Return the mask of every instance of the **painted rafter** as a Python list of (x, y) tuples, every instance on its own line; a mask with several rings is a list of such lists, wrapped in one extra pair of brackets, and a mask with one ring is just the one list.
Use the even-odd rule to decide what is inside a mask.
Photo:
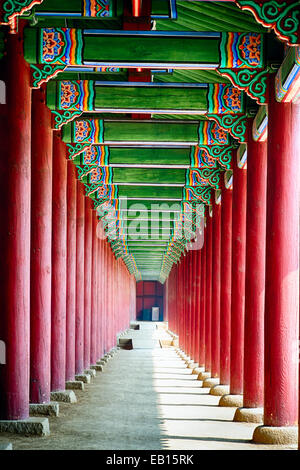
[(268, 28), (272, 28), (278, 37), (289, 45), (294, 46), (300, 44), (300, 5), (298, 0), (264, 0), (266, 1), (258, 0), (235, 0), (235, 3), (243, 10), (250, 11), (254, 16), (257, 22)]

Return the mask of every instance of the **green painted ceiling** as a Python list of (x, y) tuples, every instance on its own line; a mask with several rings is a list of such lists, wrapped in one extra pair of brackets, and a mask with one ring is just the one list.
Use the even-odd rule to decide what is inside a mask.
[[(109, 157), (106, 163), (111, 169), (112, 178), (110, 182), (118, 191), (117, 202), (119, 233), (124, 242), (110, 238), (111, 245), (117, 256), (122, 256), (130, 270), (135, 274), (137, 279), (154, 279), (164, 282), (172, 265), (180, 256), (188, 242), (183, 239), (170, 251), (170, 239), (182, 213), (183, 189), (186, 184), (186, 172), (191, 166), (191, 144), (177, 148), (176, 142), (195, 140), (199, 121), (205, 119), (201, 114), (194, 115), (184, 114), (147, 114), (141, 117), (151, 121), (151, 137), (153, 145), (146, 146), (129, 143), (120, 147), (117, 141), (131, 142), (142, 138), (148, 131), (148, 124), (136, 119), (138, 116), (119, 111), (115, 113), (106, 112), (95, 114), (85, 113), (82, 117), (104, 119), (105, 133), (116, 141), (113, 145), (108, 145)], [(154, 19), (153, 30), (172, 32), (178, 31), (197, 32), (260, 32), (267, 33), (267, 30), (257, 23), (251, 13), (242, 11), (232, 2), (192, 1), (177, 1), (177, 19)], [(123, 30), (122, 3), (118, 0), (116, 7), (117, 16), (107, 19), (72, 18), (68, 16), (57, 18), (34, 17), (34, 12), (48, 11), (49, 5), (56, 6), (57, 11), (76, 8), (80, 11), (81, 0), (45, 0), (42, 5), (32, 10), (31, 19), (32, 27), (59, 27), (90, 28), (106, 30)], [(97, 96), (97, 105), (105, 107), (113, 104), (118, 111), (118, 100), (121, 95), (128, 105), (134, 107), (144, 95), (144, 90), (138, 87), (133, 98), (129, 88), (122, 88), (122, 83), (128, 82), (129, 72), (126, 68), (114, 73), (105, 73), (82, 71), (72, 71), (67, 69), (51, 80), (93, 80), (103, 82), (120, 82), (119, 88), (114, 88), (114, 95), (109, 87), (103, 87)], [(152, 71), (152, 81), (156, 83), (182, 83), (189, 84), (230, 83), (228, 79), (220, 76), (216, 70), (183, 69), (170, 70), (166, 73)], [(126, 40), (107, 37), (103, 41), (106, 50), (100, 52), (109, 58), (116, 58), (120, 52), (125, 58), (140, 49), (147, 56), (146, 40), (132, 42), (133, 51), (128, 51)], [(164, 100), (164, 89), (160, 89), (159, 93), (152, 89), (147, 95), (147, 105), (151, 108), (155, 103), (162, 104)], [(199, 107), (204, 98), (195, 88), (187, 105)], [(152, 13), (162, 13), (167, 11), (167, 3), (153, 0)], [(272, 58), (281, 58), (282, 48), (278, 42), (268, 52)], [(205, 51), (197, 50), (192, 39), (184, 52), (187, 60), (192, 48), (200, 55)], [(160, 48), (160, 41), (158, 37), (155, 41), (158, 55), (165, 57), (166, 49)], [(168, 55), (176, 60), (179, 51), (169, 48)], [(161, 121), (172, 122), (171, 142), (167, 127)], [(97, 59), (98, 50), (91, 49), (91, 59)], [(211, 61), (216, 62), (216, 49), (212, 48)], [(255, 109), (258, 105), (249, 98), (247, 104)], [(93, 44), (94, 38), (91, 36), (86, 39), (86, 45)], [(74, 164), (79, 165), (82, 159), (80, 155), (74, 159)], [(103, 222), (105, 227), (112, 222), (104, 218)], [(128, 251), (124, 255), (124, 245)], [(177, 42), (180, 50), (180, 38)], [(184, 123), (192, 119), (193, 123)]]

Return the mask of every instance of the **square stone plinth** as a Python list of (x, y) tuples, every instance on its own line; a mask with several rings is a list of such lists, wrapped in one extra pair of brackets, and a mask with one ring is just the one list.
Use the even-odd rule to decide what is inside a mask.
[(84, 390), (84, 383), (83, 381), (75, 380), (73, 381), (67, 381), (66, 384), (66, 390)]
[(103, 366), (98, 364), (94, 364), (96, 365), (91, 365), (90, 368), (100, 372), (103, 371)]
[(0, 420), (0, 432), (5, 433), (3, 432), (9, 433), (29, 435), (47, 436), (50, 434), (49, 423), (48, 418), (39, 418), (32, 417), (22, 420)]
[(91, 381), (91, 375), (87, 374), (79, 374), (75, 376), (75, 380), (81, 381), (85, 383), (90, 383)]
[(51, 399), (54, 401), (62, 402), (67, 403), (76, 403), (77, 401), (77, 399), (75, 393), (71, 390), (65, 390), (61, 391), (55, 391), (51, 392)]
[(48, 402), (50, 403), (36, 404), (30, 404), (29, 407), (29, 411), (30, 415), (34, 416), (38, 415), (53, 416), (59, 416), (59, 403), (57, 402)]
[(90, 375), (91, 377), (95, 377), (96, 375), (96, 370), (94, 369), (90, 369), (92, 368), (85, 370), (84, 373)]

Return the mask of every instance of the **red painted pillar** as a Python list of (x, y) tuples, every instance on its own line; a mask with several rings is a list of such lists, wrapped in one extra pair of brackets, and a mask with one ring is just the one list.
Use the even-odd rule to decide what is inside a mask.
[(247, 172), (245, 168), (239, 168), (237, 162), (237, 158), (234, 153), (233, 166), (233, 187), (232, 210), (232, 280), (231, 325), (230, 375), (230, 395), (241, 395), (243, 392), (243, 368), (244, 346), (244, 320), (245, 298), (245, 272), (246, 250), (246, 205), (247, 183)]
[(267, 178), (267, 142), (255, 142), (252, 138), (252, 121), (249, 120), (249, 134), (247, 149), (247, 188), (246, 251), (245, 330), (244, 365), (244, 397), (243, 406), (248, 408), (263, 407), (264, 341), (264, 312), (265, 290), (265, 257), (266, 235), (266, 200)]
[(85, 223), (84, 214), (85, 203), (84, 188), (83, 184), (77, 180), (77, 191), (76, 214), (76, 289), (76, 320), (75, 343), (75, 374), (81, 374), (84, 369), (84, 261), (84, 227)]
[(23, 54), (22, 32), (16, 35), (9, 35), (6, 45), (7, 55), (3, 64), (5, 80), (7, 86), (6, 105), (1, 105), (2, 121), (1, 132), (5, 137), (1, 139), (1, 235), (1, 261), (0, 265), (1, 307), (0, 338), (6, 345), (6, 364), (0, 366), (0, 419), (24, 419), (28, 417), (29, 409), (29, 353), (30, 275), (30, 196), (31, 182), (30, 165), (31, 143), (31, 106), (30, 69), (28, 64), (24, 61)]
[(90, 358), (91, 364), (95, 364), (99, 357), (98, 354), (98, 346), (97, 342), (99, 341), (98, 328), (98, 288), (97, 282), (98, 278), (98, 249), (99, 245), (97, 235), (97, 226), (98, 222), (96, 213), (93, 211), (92, 228), (92, 274), (91, 297), (91, 356)]
[(297, 426), (298, 414), (299, 321), (299, 162), (299, 151), (294, 150), (292, 103), (277, 103), (274, 94), (274, 81), (270, 80), (268, 139), (267, 182), (266, 263), (265, 310), (265, 359), (264, 392), (264, 425), (270, 428), (261, 427), (256, 429), (253, 436), (256, 441), (260, 441), (266, 432), (276, 441), (277, 427), (290, 427), (286, 436), (290, 441), (297, 442), (297, 428), (291, 428)]
[(220, 384), (225, 385), (229, 385), (230, 381), (230, 350), (231, 328), (231, 293), (232, 259), (232, 186), (230, 183), (226, 187), (223, 179), (222, 184), (221, 223), (221, 284), (220, 301), (221, 307), (220, 330)]
[(97, 287), (98, 291), (98, 330), (97, 328), (98, 334), (98, 353), (97, 355), (100, 360), (103, 354), (103, 294), (103, 275), (102, 275), (104, 267), (103, 252), (104, 254), (103, 243), (103, 239), (98, 239), (98, 273), (97, 277), (98, 281)]
[(206, 230), (203, 226), (204, 233), (203, 239), (204, 237), (204, 242), (203, 246), (201, 250), (201, 274), (200, 297), (200, 325), (199, 346), (199, 367), (205, 367), (205, 316), (206, 294), (206, 244), (207, 246), (206, 239)]
[(31, 154), (31, 240), (30, 315), (30, 403), (45, 403), (50, 402), (51, 364), (51, 357), (50, 353), (51, 345), (51, 259), (52, 207), (52, 164), (53, 138), (51, 126), (51, 112), (45, 104), (45, 88), (32, 92), (32, 131)]
[(211, 319), (211, 328), (212, 332), (211, 337), (211, 355), (212, 353), (211, 374), (211, 378), (218, 378), (220, 373), (220, 306), (221, 308), (220, 300), (221, 278), (221, 200), (217, 200), (217, 194), (213, 199), (212, 237), (212, 284)]
[(198, 285), (197, 272), (197, 252), (198, 251), (194, 250), (191, 252), (192, 256), (193, 263), (192, 284), (192, 297), (191, 324), (191, 328), (192, 346), (191, 351), (192, 357), (195, 362), (198, 360), (196, 353), (196, 336), (197, 332), (196, 327), (196, 315), (197, 289)]
[(188, 251), (186, 258), (185, 273), (186, 273), (185, 290), (185, 302), (186, 300), (185, 309), (185, 314), (186, 342), (185, 351), (189, 357), (191, 354), (191, 301), (192, 295), (191, 290), (192, 268), (192, 252)]
[(67, 166), (67, 287), (66, 310), (66, 381), (73, 381), (75, 377), (75, 357), (76, 307), (76, 202), (77, 196), (76, 167), (72, 161), (68, 161)]
[(92, 258), (92, 215), (91, 200), (89, 197), (85, 197), (85, 213), (84, 236), (84, 369), (88, 369), (90, 365), (91, 327), (91, 302)]
[(205, 313), (205, 371), (211, 373), (211, 310), (212, 288), (212, 219), (209, 214), (209, 210), (208, 208), (206, 221), (207, 225), (206, 230), (206, 284)]
[(52, 298), (51, 312), (52, 316), (51, 333), (51, 391), (65, 390), (66, 345), (66, 258), (67, 224), (67, 171), (66, 146), (62, 141), (59, 133), (55, 133), (53, 140), (53, 169), (52, 204), (52, 288), (51, 292)]

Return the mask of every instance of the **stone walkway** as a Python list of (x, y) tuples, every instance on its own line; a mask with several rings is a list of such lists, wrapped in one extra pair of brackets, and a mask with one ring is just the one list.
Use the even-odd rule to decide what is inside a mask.
[(60, 404), (60, 416), (56, 418), (49, 418), (51, 434), (49, 437), (28, 437), (5, 434), (0, 436), (0, 442), (8, 441), (13, 444), (13, 449), (42, 449), (51, 450), (80, 449), (129, 450), (192, 449), (237, 450), (296, 449), (296, 447), (269, 446), (252, 444), (251, 439), (255, 424), (237, 423), (231, 422), (236, 408), (218, 408), (219, 397), (209, 395), (209, 389), (200, 388), (202, 384), (176, 353), (174, 348), (160, 348), (160, 338), (168, 338), (165, 331), (146, 328), (141, 330), (132, 330), (129, 335), (133, 340), (134, 349), (128, 350), (120, 349), (106, 365), (103, 372), (98, 372), (92, 383), (86, 386), (84, 391), (76, 391), (78, 402), (74, 404)]

